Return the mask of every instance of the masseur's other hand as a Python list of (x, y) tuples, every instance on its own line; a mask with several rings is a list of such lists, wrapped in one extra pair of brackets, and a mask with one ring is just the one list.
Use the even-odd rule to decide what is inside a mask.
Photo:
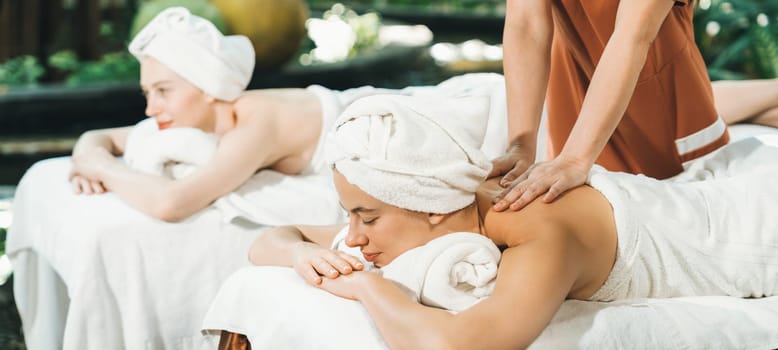
[(516, 179), (526, 172), (527, 169), (534, 163), (535, 157), (535, 150), (527, 147), (522, 147), (518, 145), (513, 145), (507, 150), (506, 154), (493, 160), (492, 161), (492, 169), (488, 177), (491, 178), (491, 177), (504, 175), (499, 184), (503, 187), (507, 187)]
[(335, 279), (342, 275), (347, 275), (357, 270), (362, 270), (364, 267), (363, 263), (357, 258), (341, 251), (330, 249), (306, 242), (303, 242), (300, 249), (295, 249), (296, 253), (293, 259), (293, 267), (297, 273), (301, 276), (309, 283), (313, 285), (318, 285), (322, 283), (324, 277), (331, 279)]
[(494, 210), (501, 211), (508, 209), (519, 210), (540, 196), (544, 202), (549, 203), (555, 200), (558, 196), (571, 189), (584, 184), (592, 165), (575, 159), (560, 156), (551, 161), (538, 163), (529, 168), (526, 172), (514, 181), (512, 185), (495, 199)]

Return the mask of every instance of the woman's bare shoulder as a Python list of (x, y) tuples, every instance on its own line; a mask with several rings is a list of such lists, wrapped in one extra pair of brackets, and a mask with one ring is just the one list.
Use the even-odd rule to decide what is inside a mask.
[(300, 88), (285, 88), (283, 89), (263, 89), (246, 91), (234, 104), (234, 108), (236, 116), (239, 120), (247, 117), (254, 118), (259, 117), (272, 119), (276, 121), (290, 120), (290, 122), (297, 122), (293, 119), (300, 117), (307, 118), (313, 115), (321, 115), (321, 110), (320, 101), (314, 93), (306, 89)]
[(569, 191), (551, 203), (545, 203), (541, 199), (537, 199), (519, 211), (508, 210), (501, 212), (493, 211), (492, 206), (492, 199), (504, 190), (498, 183), (498, 179), (487, 180), (478, 190), (477, 199), (479, 208), (488, 236), (499, 245), (511, 247), (524, 243), (539, 237), (545, 237), (552, 232), (558, 232), (577, 237), (582, 229), (589, 231), (594, 227), (603, 227), (612, 221), (612, 210), (606, 199), (597, 191), (587, 186), (582, 186)]

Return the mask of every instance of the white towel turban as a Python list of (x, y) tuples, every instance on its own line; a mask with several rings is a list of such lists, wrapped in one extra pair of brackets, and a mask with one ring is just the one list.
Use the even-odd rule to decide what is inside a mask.
[(162, 11), (139, 32), (129, 45), (129, 51), (139, 60), (146, 56), (153, 57), (185, 79), (211, 96), (221, 100), (230, 101), (237, 99), (247, 86), (251, 78), (255, 62), (255, 54), (252, 44), (247, 37), (239, 35), (224, 36), (211, 22), (190, 13), (185, 7), (172, 7)]
[(394, 206), (420, 212), (447, 214), (465, 207), (474, 201), (476, 190), (491, 169), (491, 162), (479, 149), (483, 141), (488, 117), (489, 101), (486, 97), (451, 98), (426, 96), (375, 95), (362, 98), (349, 105), (336, 120), (335, 129), (329, 136), (328, 156), (331, 163), (347, 180), (375, 198)]

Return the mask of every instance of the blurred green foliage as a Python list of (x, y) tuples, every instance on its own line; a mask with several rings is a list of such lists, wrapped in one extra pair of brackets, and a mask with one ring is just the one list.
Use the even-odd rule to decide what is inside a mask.
[(727, 79), (772, 78), (778, 77), (778, 0), (748, 0), (738, 1), (700, 0), (695, 15), (695, 36), (712, 80)]
[(0, 256), (4, 255), (5, 253), (5, 246), (7, 231), (7, 229), (3, 227), (0, 227)]
[(218, 9), (208, 0), (147, 0), (142, 2), (134, 19), (131, 28), (129, 41), (144, 26), (160, 12), (168, 7), (177, 6), (181, 6), (187, 8), (191, 13), (209, 20), (224, 34), (227, 28), (226, 23)]
[[(694, 24), (695, 36), (712, 80), (729, 79), (778, 78), (778, 0), (748, 0), (734, 1), (712, 0), (697, 0)], [(72, 52), (67, 50), (55, 53), (43, 63), (33, 56), (19, 56), (0, 64), (0, 85), (15, 86), (35, 85), (43, 76), (48, 80), (62, 78), (71, 85), (111, 81), (134, 81), (138, 79), (138, 64), (133, 57), (124, 51), (106, 54), (98, 61), (80, 62)], [(501, 0), (353, 0), (345, 3), (359, 12), (374, 10), (378, 12), (399, 10), (437, 14), (444, 16), (451, 14), (464, 15), (474, 14), (478, 15), (489, 14), (497, 17), (504, 16), (505, 2)], [(226, 28), (224, 20), (209, 0), (147, 0), (142, 2), (132, 22), (131, 37), (161, 9), (176, 5), (184, 6), (194, 13), (209, 19), (222, 31)], [(357, 33), (358, 41), (354, 44), (353, 52), (361, 52), (374, 43), (375, 28), (380, 22), (380, 15), (356, 16), (351, 10), (341, 14)], [(131, 38), (116, 38), (125, 24), (107, 23), (100, 28), (102, 40), (109, 42), (125, 41), (124, 46)], [(311, 8), (323, 10), (332, 8), (339, 1), (325, 0), (307, 0)], [(47, 75), (47, 68), (52, 68), (56, 73)], [(306, 42), (305, 49), (310, 49), (311, 44)]]
[(35, 85), (39, 79), (45, 72), (45, 70), (36, 57), (29, 55), (23, 55), (11, 59), (0, 65), (0, 85), (18, 86)]
[(65, 50), (56, 53), (49, 57), (48, 62), (49, 66), (54, 68), (66, 76), (65, 82), (67, 85), (76, 86), (91, 83), (120, 82), (133, 81), (139, 79), (140, 67), (137, 59), (127, 52), (118, 52), (106, 54), (98, 61), (89, 61), (83, 62), (79, 61), (74, 52), (69, 50)]

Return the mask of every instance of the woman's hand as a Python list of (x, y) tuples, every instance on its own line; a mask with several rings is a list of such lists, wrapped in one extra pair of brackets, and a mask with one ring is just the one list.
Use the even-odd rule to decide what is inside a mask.
[(75, 194), (100, 194), (106, 192), (106, 187), (100, 177), (100, 171), (112, 162), (117, 162), (117, 159), (103, 147), (95, 147), (85, 151), (80, 152), (72, 157), (73, 167), (69, 176), (69, 180)]
[(309, 283), (315, 286), (319, 285), (325, 280), (321, 277), (327, 277), (327, 279), (335, 279), (340, 276), (350, 274), (354, 271), (362, 270), (365, 266), (358, 258), (338, 250), (330, 249), (308, 242), (301, 242), (293, 259), (293, 267), (297, 273), (301, 276)]
[(370, 279), (375, 278), (383, 278), (379, 274), (366, 271), (360, 271), (334, 279), (325, 279), (317, 286), (321, 289), (340, 297), (352, 300), (358, 300), (359, 292), (370, 283)]
[(79, 194), (84, 194), (88, 195), (93, 194), (99, 194), (107, 192), (106, 188), (101, 181), (95, 180), (91, 180), (79, 174), (75, 173), (71, 173), (69, 177), (70, 182), (74, 193)]
[(507, 150), (506, 154), (491, 161), (493, 166), (488, 178), (496, 176), (504, 175), (499, 184), (503, 187), (507, 187), (516, 179), (523, 175), (534, 162), (535, 158), (535, 149), (518, 145), (513, 145)]
[(495, 198), (494, 210), (503, 211), (509, 208), (513, 210), (519, 210), (543, 194), (542, 200), (547, 203), (554, 201), (561, 194), (586, 182), (592, 164), (561, 156), (549, 162), (541, 162), (530, 167), (527, 171), (514, 181), (510, 187)]
[(73, 164), (72, 174), (76, 174), (94, 181), (99, 181), (101, 177), (101, 173), (104, 169), (113, 164), (120, 161), (106, 149), (102, 147), (95, 147), (75, 154), (71, 157)]

